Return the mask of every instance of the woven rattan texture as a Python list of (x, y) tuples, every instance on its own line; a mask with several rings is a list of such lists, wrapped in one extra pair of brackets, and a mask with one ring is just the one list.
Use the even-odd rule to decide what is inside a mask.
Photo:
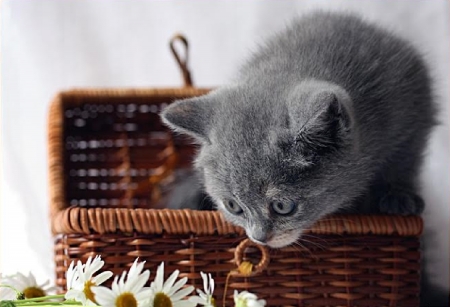
[[(419, 280), (419, 263), (418, 240), (410, 237), (390, 236), (305, 236), (306, 241), (295, 247), (270, 251), (270, 265), (260, 274), (247, 278), (234, 275), (230, 278), (229, 289), (248, 290), (255, 292), (268, 301), (268, 306), (371, 306), (418, 306)], [(179, 268), (182, 276), (187, 276), (190, 283), (202, 289), (202, 283), (199, 271), (211, 272), (216, 282), (216, 297), (221, 299), (228, 272), (237, 268), (233, 261), (236, 245), (242, 240), (243, 236), (229, 236), (158, 235), (152, 236), (118, 233), (106, 235), (64, 235), (59, 237), (56, 242), (57, 285), (65, 286), (64, 273), (70, 261), (77, 259), (86, 260), (88, 256), (100, 254), (106, 263), (105, 268), (118, 274), (130, 266), (136, 257), (147, 261), (146, 266), (154, 274), (159, 263), (165, 261), (167, 273)], [(244, 254), (246, 259), (255, 263), (259, 262), (260, 252), (254, 250)]]
[[(176, 99), (201, 95), (208, 91), (189, 87), (180, 89), (136, 90), (79, 90), (64, 92), (57, 96), (51, 106), (49, 116), (49, 163), (51, 228), (55, 236), (55, 253), (57, 284), (63, 288), (65, 284), (64, 273), (70, 261), (100, 254), (106, 261), (105, 269), (120, 273), (129, 267), (136, 257), (140, 257), (153, 272), (161, 261), (166, 261), (167, 272), (178, 269), (195, 285), (201, 287), (199, 271), (211, 272), (217, 282), (216, 294), (219, 299), (228, 272), (236, 267), (235, 248), (244, 238), (244, 230), (227, 223), (219, 212), (159, 209), (160, 200), (164, 199), (164, 185), (177, 172), (190, 166), (195, 149), (189, 140), (172, 134), (161, 123), (158, 114), (165, 105)], [(319, 222), (306, 232), (304, 241), (292, 248), (271, 251), (268, 266), (258, 275), (247, 277), (232, 276), (230, 280), (229, 296), (234, 289), (250, 290), (267, 299), (269, 306), (418, 306), (419, 282), (419, 236), (422, 231), (422, 221), (419, 217), (367, 216), (332, 216)], [(243, 254), (255, 263), (259, 261), (260, 252), (254, 249)]]

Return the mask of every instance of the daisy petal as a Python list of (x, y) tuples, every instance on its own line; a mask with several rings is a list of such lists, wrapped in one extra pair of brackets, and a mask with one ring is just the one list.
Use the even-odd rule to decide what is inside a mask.
[(96, 272), (102, 268), (104, 264), (104, 261), (94, 261), (90, 268), (89, 269), (90, 275), (94, 274)]
[(202, 296), (206, 296), (206, 293), (204, 292), (200, 289), (196, 289), (196, 291), (200, 296), (204, 295)]
[(163, 261), (160, 265), (159, 267), (158, 265), (156, 276), (154, 282), (155, 289), (157, 289), (160, 291), (161, 291), (163, 287), (164, 269), (164, 263)]
[(76, 291), (71, 289), (69, 290), (65, 293), (64, 298), (67, 300), (74, 299), (75, 295), (78, 292)]
[(203, 282), (203, 288), (207, 293), (208, 291), (208, 285), (207, 274), (206, 274), (202, 272), (200, 272)]
[(66, 273), (66, 278), (67, 288), (70, 289), (72, 288), (73, 282), (76, 277), (76, 270), (74, 270), (74, 261), (72, 261)]
[(214, 289), (215, 285), (214, 279), (212, 278), (211, 274), (207, 274), (209, 275), (210, 288), (209, 291), (210, 289), (210, 294), (214, 293)]
[(45, 291), (48, 295), (48, 293), (53, 293), (57, 291), (58, 289), (58, 287), (54, 286), (50, 287), (46, 287)]
[(48, 279), (47, 281), (38, 286), (38, 287), (42, 289), (51, 283), (50, 282)]
[(184, 277), (175, 283), (171, 289), (167, 292), (165, 293), (169, 296), (170, 296), (181, 288), (185, 285), (187, 281), (187, 277)]
[(12, 289), (8, 288), (0, 288), (0, 299), (3, 300), (15, 300), (16, 298), (16, 294)]
[(116, 295), (115, 297), (114, 292), (107, 288), (102, 286), (94, 286), (96, 287), (91, 287), (92, 292), (95, 294), (95, 299), (99, 305), (103, 306), (104, 304), (108, 304), (108, 302), (115, 301)]
[(201, 305), (206, 305), (207, 303), (207, 301), (197, 296), (192, 296), (194, 297), (189, 297), (188, 300), (189, 301), (196, 304)]
[(90, 267), (91, 265), (92, 260), (92, 256), (89, 256), (85, 264), (87, 266), (85, 267)]
[(153, 292), (150, 288), (148, 288), (144, 290), (139, 292), (139, 293), (135, 295), (135, 297), (138, 301), (142, 301), (146, 299), (147, 299), (152, 296)]
[[(112, 284), (111, 289), (114, 292), (112, 293), (118, 294), (120, 293), (120, 289), (118, 284), (119, 276), (116, 275)], [(122, 274), (122, 278), (123, 276), (125, 274)]]
[(82, 284), (83, 282), (83, 284), (88, 280), (86, 280), (84, 272), (83, 274), (83, 269), (84, 267), (81, 261), (78, 260), (77, 265), (77, 270), (79, 278)]
[(162, 292), (167, 293), (172, 287), (175, 281), (179, 274), (179, 270), (175, 270), (169, 277), (164, 284), (164, 286)]
[(173, 301), (177, 301), (180, 300), (190, 294), (190, 293), (194, 291), (194, 287), (193, 286), (189, 286), (185, 288), (184, 288), (173, 295), (171, 297)]
[(101, 284), (107, 280), (112, 276), (113, 276), (113, 273), (109, 271), (105, 271), (96, 276), (92, 278), (92, 280), (97, 286)]
[(130, 287), (130, 291), (134, 293), (142, 289), (148, 280), (150, 275), (150, 273), (147, 269), (147, 271), (143, 272)]
[(134, 262), (130, 269), (129, 270), (128, 277), (134, 279), (135, 277), (136, 276), (140, 274), (144, 268), (145, 261), (138, 263), (138, 257)]
[(30, 285), (35, 286), (37, 286), (37, 284), (36, 280), (34, 276), (31, 272), (29, 272), (28, 279), (30, 283)]
[[(21, 291), (23, 291), (27, 286), (28, 288), (28, 281), (26, 277), (21, 273), (17, 273), (15, 277), (16, 283), (16, 287), (14, 287)], [(13, 278), (9, 278), (10, 283), (11, 281), (11, 279)]]
[(193, 303), (187, 300), (181, 300), (183, 301), (179, 301), (173, 302), (173, 307), (194, 307), (196, 306), (195, 303)]

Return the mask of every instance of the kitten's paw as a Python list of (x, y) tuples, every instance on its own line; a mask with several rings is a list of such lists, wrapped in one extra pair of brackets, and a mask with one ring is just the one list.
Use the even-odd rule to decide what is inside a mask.
[(419, 196), (413, 193), (404, 191), (391, 190), (388, 194), (381, 198), (379, 205), (380, 210), (382, 213), (404, 215), (414, 215), (422, 213), (424, 209), (424, 203), (423, 199)]

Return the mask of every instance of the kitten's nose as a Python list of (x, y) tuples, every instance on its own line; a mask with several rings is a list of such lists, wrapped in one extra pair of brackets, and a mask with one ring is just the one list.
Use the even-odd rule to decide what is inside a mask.
[(262, 245), (266, 245), (268, 240), (271, 238), (271, 235), (265, 232), (256, 232), (258, 233), (253, 233), (250, 235), (249, 236), (250, 239), (256, 243)]
[(266, 245), (267, 239), (267, 237), (266, 236), (262, 237), (257, 237), (251, 236), (250, 239), (256, 243), (262, 245)]

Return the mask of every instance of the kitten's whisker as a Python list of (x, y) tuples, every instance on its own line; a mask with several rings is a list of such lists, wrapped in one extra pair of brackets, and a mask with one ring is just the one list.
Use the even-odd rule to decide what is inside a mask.
[[(344, 234), (333, 231), (332, 232), (325, 234), (321, 234), (309, 233), (302, 232), (301, 235), (302, 236), (312, 236), (317, 235), (316, 239), (317, 238), (319, 238), (319, 236), (332, 236), (343, 237), (344, 235)], [(308, 231), (307, 229), (303, 229), (303, 231)], [(321, 239), (324, 240), (326, 239)]]
[(293, 244), (289, 245), (289, 247), (294, 248), (296, 252), (303, 253), (303, 250), (300, 249), (299, 246), (298, 247), (296, 243), (291, 243)]
[(323, 250), (328, 249), (325, 246), (313, 241), (312, 241), (302, 238), (299, 239), (301, 240), (308, 243), (312, 244), (319, 248)]
[(317, 255), (316, 255), (307, 247), (300, 242), (298, 241), (297, 241), (292, 244), (299, 245), (297, 246), (303, 249), (298, 251), (303, 252), (305, 249), (308, 252), (310, 257), (314, 258), (318, 258)]
[(328, 241), (326, 239), (322, 238), (319, 236), (317, 236), (309, 234), (302, 234), (302, 238), (304, 236), (310, 237), (315, 239), (320, 240), (323, 242), (328, 243)]

